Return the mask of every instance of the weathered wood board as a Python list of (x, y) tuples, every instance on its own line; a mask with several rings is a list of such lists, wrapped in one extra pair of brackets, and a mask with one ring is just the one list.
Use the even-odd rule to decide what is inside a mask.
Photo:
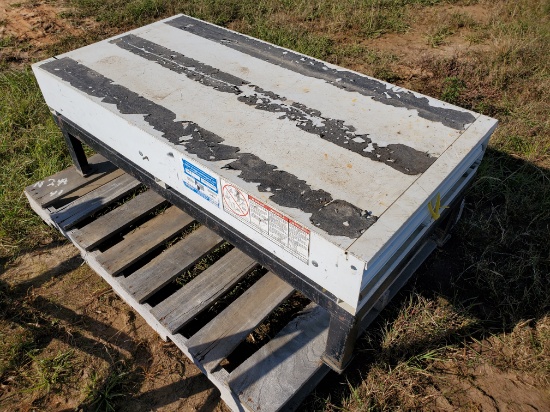
[(187, 270), (199, 260), (223, 242), (223, 239), (203, 226), (201, 226), (176, 244), (169, 248), (144, 266), (126, 278), (123, 283), (136, 300), (141, 303), (158, 291), (182, 273)]
[(100, 243), (105, 241), (129, 226), (139, 219), (150, 213), (167, 201), (150, 189), (144, 193), (138, 195), (120, 207), (113, 210), (100, 217), (93, 222), (78, 230), (72, 232), (72, 238), (82, 246), (85, 250), (90, 250)]
[(141, 184), (131, 176), (124, 174), (105, 184), (98, 188), (98, 192), (88, 193), (72, 202), (62, 207), (53, 214), (52, 218), (55, 223), (64, 230), (71, 227), (80, 221), (123, 197), (139, 186)]
[[(328, 323), (328, 312), (312, 304), (302, 314), (290, 320), (277, 337), (252, 354), (231, 374), (220, 365), (255, 328), (293, 292), (293, 288), (272, 273), (266, 273), (248, 287), (240, 297), (229, 303), (210, 320), (200, 321), (200, 314), (214, 305), (218, 305), (225, 296), (235, 292), (235, 288), (255, 269), (260, 268), (256, 262), (235, 248), (219, 256), (204, 270), (187, 283), (178, 287), (173, 283), (174, 278), (190, 268), (222, 243), (221, 238), (202, 225), (188, 231), (190, 225), (197, 226), (189, 216), (172, 206), (163, 206), (166, 202), (152, 191), (143, 189), (129, 176), (105, 165), (87, 178), (80, 177), (73, 167), (56, 175), (76, 183), (72, 185), (72, 193), (83, 193), (67, 204), (60, 197), (44, 206), (44, 193), (27, 187), (25, 193), (32, 207), (50, 225), (65, 211), (76, 208), (80, 217), (66, 230), (62, 224), (57, 228), (74, 243), (90, 266), (111, 285), (116, 293), (133, 308), (165, 339), (173, 341), (207, 376), (220, 391), (223, 400), (234, 411), (258, 410), (260, 404), (267, 410), (288, 410), (287, 405), (297, 406), (302, 399), (317, 383), (330, 370), (320, 360)], [(104, 195), (113, 193), (113, 186), (126, 197), (116, 203), (103, 201)], [(279, 382), (273, 399), (266, 399), (260, 388)], [(201, 327), (187, 338), (183, 335), (189, 322), (202, 322)], [(105, 168), (119, 176), (97, 185)], [(250, 384), (243, 381), (243, 368), (255, 378)], [(79, 211), (83, 203), (90, 204), (88, 217)], [(152, 259), (148, 256), (158, 248), (166, 248)], [(293, 370), (288, 379), (282, 375), (290, 366)], [(296, 332), (290, 335), (285, 332), (289, 328)], [(154, 307), (148, 303), (153, 296)], [(56, 201), (63, 205), (57, 210)], [(131, 271), (120, 276), (122, 270)], [(166, 244), (176, 234), (176, 239)], [(158, 291), (162, 298), (155, 297)]]
[(108, 270), (111, 274), (116, 275), (131, 265), (144, 256), (150, 253), (183, 230), (194, 221), (191, 217), (177, 208), (172, 206), (146, 223), (137, 228), (125, 236), (123, 240), (106, 251), (98, 258), (98, 262)]
[(195, 334), (188, 342), (190, 350), (194, 357), (199, 359), (206, 369), (212, 371), (225, 358), (274, 310), (288, 297), (294, 292), (292, 287), (272, 273), (268, 272), (222, 312)]
[(257, 266), (256, 262), (237, 249), (233, 249), (208, 268), (201, 276), (194, 279), (184, 287), (154, 307), (152, 313), (171, 333), (175, 333), (203, 311), (207, 309), (218, 299), (226, 293)]
[(34, 198), (37, 203), (44, 208), (47, 207), (63, 196), (65, 196), (80, 188), (87, 183), (94, 181), (118, 169), (114, 165), (106, 160), (103, 156), (97, 154), (89, 158), (89, 164), (93, 173), (86, 177), (74, 173), (74, 167), (70, 167), (51, 176), (44, 180), (35, 183), (26, 189)]

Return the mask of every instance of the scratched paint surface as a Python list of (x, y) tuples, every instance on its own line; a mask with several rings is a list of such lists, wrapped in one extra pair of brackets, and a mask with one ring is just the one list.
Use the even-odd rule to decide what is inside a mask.
[(175, 72), (184, 74), (189, 78), (224, 93), (229, 93), (237, 95), (239, 101), (261, 110), (280, 113), (279, 120), (290, 119), (298, 127), (303, 130), (375, 161), (385, 162), (389, 166), (404, 173), (413, 175), (422, 173), (435, 161), (434, 157), (403, 144), (390, 144), (382, 148), (370, 139), (367, 134), (355, 134), (356, 129), (353, 125), (345, 124), (344, 120), (328, 118), (318, 111), (296, 102), (292, 102), (284, 97), (255, 85), (249, 82), (171, 50), (142, 38), (130, 34), (116, 39), (111, 42), (122, 48), (161, 65)]
[(240, 152), (239, 148), (223, 144), (223, 139), (193, 122), (176, 122), (174, 113), (163, 107), (157, 105), (125, 87), (116, 84), (104, 76), (69, 58), (65, 57), (44, 64), (42, 68), (68, 82), (74, 87), (88, 94), (102, 99), (105, 104), (114, 104), (122, 114), (150, 113), (144, 117), (146, 121), (157, 130), (161, 131), (164, 137), (173, 143), (183, 143), (188, 152), (196, 155), (202, 160), (220, 160), (237, 159), (227, 164), (228, 168), (240, 171), (240, 176), (244, 181), (258, 183), (258, 191), (269, 191), (274, 193), (270, 200), (279, 205), (296, 208), (312, 215), (310, 219), (313, 224), (331, 235), (357, 238), (376, 221), (376, 217), (344, 200), (333, 199), (330, 193), (320, 190), (314, 190), (304, 181), (265, 162), (253, 154)]
[[(225, 179), (233, 179), (249, 192), (269, 200), (302, 223), (311, 225), (332, 236), (354, 239), (360, 236), (424, 173), (475, 118), (471, 112), (443, 105), (408, 91), (397, 90), (382, 82), (324, 64), (297, 54), (220, 29), (178, 17), (165, 23), (157, 23), (116, 38), (70, 53), (65, 57), (41, 66), (83, 92), (100, 99), (107, 106), (113, 106), (130, 120), (139, 118), (171, 143), (182, 147), (183, 152), (194, 156)], [(351, 101), (349, 117), (337, 100)], [(381, 121), (381, 112), (388, 112), (388, 121)], [(228, 63), (231, 56), (240, 63)]]

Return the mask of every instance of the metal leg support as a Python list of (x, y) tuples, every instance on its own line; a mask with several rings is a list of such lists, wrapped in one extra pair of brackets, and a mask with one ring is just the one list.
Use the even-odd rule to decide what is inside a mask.
[(62, 124), (60, 124), (61, 130), (67, 145), (70, 154), (75, 167), (79, 174), (85, 177), (91, 173), (91, 168), (88, 163), (87, 158), (85, 154), (82, 142), (72, 135), (66, 131)]
[(65, 131), (63, 131), (63, 134), (75, 167), (79, 174), (85, 177), (91, 173), (91, 169), (88, 163), (87, 158), (84, 151), (82, 143), (76, 138)]
[(358, 335), (359, 326), (357, 321), (351, 314), (349, 318), (343, 318), (335, 314), (331, 314), (325, 352), (321, 359), (332, 369), (341, 374), (352, 359), (354, 346)]

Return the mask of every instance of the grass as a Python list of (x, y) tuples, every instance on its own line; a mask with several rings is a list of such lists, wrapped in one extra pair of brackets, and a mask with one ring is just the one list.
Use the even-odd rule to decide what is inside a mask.
[(0, 368), (0, 376), (2, 380), (6, 379), (9, 372), (14, 370), (18, 370), (27, 364), (29, 360), (27, 355), (36, 347), (31, 333), (19, 329), (14, 331), (14, 327), (10, 327), (6, 325), (2, 325), (2, 330), (12, 329), (12, 333), (3, 333), (0, 336), (2, 343), (0, 349), (0, 355), (1, 359)]
[(67, 351), (58, 353), (54, 356), (50, 357), (42, 358), (38, 356), (32, 351), (28, 353), (29, 358), (32, 360), (35, 368), (34, 373), (28, 378), (31, 382), (30, 390), (35, 391), (44, 391), (48, 393), (52, 390), (59, 390), (62, 386), (72, 375), (74, 368), (72, 361), (75, 352), (72, 349)]
[(49, 112), (43, 101), (40, 91), (30, 69), (20, 70), (7, 69), (0, 72), (0, 159), (2, 166), (0, 173), (0, 252), (0, 257), (14, 256), (22, 248), (30, 248), (56, 235), (40, 224), (40, 220), (28, 207), (22, 189), (26, 186), (56, 172), (68, 165), (68, 153), (60, 137), (60, 133), (50, 116)]
[[(157, 0), (109, 1), (67, 0), (73, 9), (64, 13), (66, 20), (95, 19), (98, 27), (84, 37), (64, 36), (45, 53), (58, 53), (176, 13), (186, 13), (277, 44), (360, 71), (499, 119), (499, 124), (475, 181), (467, 193), (468, 203), (463, 217), (448, 245), (428, 260), (409, 289), (404, 289), (360, 342), (358, 359), (343, 377), (332, 380), (303, 405), (305, 410), (402, 410), (434, 408), (435, 399), (458, 399), (451, 386), (478, 378), (476, 368), (487, 367), (503, 373), (510, 371), (533, 380), (531, 385), (548, 389), (550, 372), (550, 283), (547, 276), (550, 271), (550, 125), (548, 107), (550, 99), (550, 5), (544, 0), (499, 1), (375, 0), (312, 1), (294, 0), (211, 0), (191, 1)], [(28, 206), (22, 188), (69, 165), (69, 159), (62, 139), (48, 112), (29, 67), (15, 67), (6, 60), (0, 64), (0, 257), (4, 263), (24, 251), (58, 238), (56, 232), (45, 227)], [(28, 376), (32, 381), (27, 387), (58, 388), (79, 355), (63, 350), (49, 357), (37, 351), (31, 330), (8, 336), (9, 318), (1, 328), (2, 336), (0, 374), (4, 383), (8, 378)], [(86, 404), (93, 410), (112, 410), (133, 390), (123, 383), (132, 365), (114, 363), (109, 373), (92, 372), (85, 390)], [(417, 32), (426, 46), (426, 56), (378, 47), (377, 40)], [(5, 35), (0, 41), (0, 49), (33, 46)], [(463, 40), (471, 47), (449, 54), (441, 51)], [(487, 17), (481, 20), (468, 6), (477, 6), (487, 11)], [(9, 291), (0, 290), (3, 307), (10, 306)], [(188, 273), (179, 281), (186, 282), (195, 273)], [(8, 319), (14, 311), (0, 310)]]
[(104, 379), (98, 371), (93, 371), (91, 375), (90, 380), (86, 388), (86, 398), (85, 402), (86, 408), (97, 412), (102, 411), (109, 412), (113, 412), (117, 410), (117, 401), (127, 395), (130, 375), (128, 368), (123, 362), (118, 362), (115, 367)]
[[(451, 13), (444, 13), (438, 24), (430, 28), (429, 34), (427, 36), (427, 43), (432, 47), (437, 47), (447, 43), (447, 38), (464, 29), (476, 29), (479, 25), (469, 14), (460, 12), (455, 12)], [(470, 42), (474, 43), (480, 41), (482, 41), (478, 31), (478, 38), (474, 34), (470, 34), (469, 37)]]

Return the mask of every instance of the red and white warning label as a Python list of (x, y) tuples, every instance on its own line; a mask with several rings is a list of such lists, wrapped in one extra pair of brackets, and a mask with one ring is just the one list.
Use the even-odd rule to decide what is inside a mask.
[(296, 254), (301, 255), (309, 256), (310, 231), (297, 223), (293, 221), (289, 221), (289, 226), (288, 245), (289, 249), (294, 250)]
[(247, 195), (235, 186), (231, 184), (228, 184), (222, 181), (222, 194), (223, 204), (224, 210), (228, 211), (232, 214), (240, 217), (241, 218), (246, 218), (249, 213), (249, 208), (248, 195)]
[(221, 179), (223, 210), (232, 215), (298, 258), (308, 264), (310, 237), (310, 231), (290, 218), (243, 191), (234, 185)]
[(268, 210), (263, 203), (254, 198), (249, 196), (250, 206), (250, 223), (258, 230), (262, 233), (267, 234), (269, 233), (269, 214)]

